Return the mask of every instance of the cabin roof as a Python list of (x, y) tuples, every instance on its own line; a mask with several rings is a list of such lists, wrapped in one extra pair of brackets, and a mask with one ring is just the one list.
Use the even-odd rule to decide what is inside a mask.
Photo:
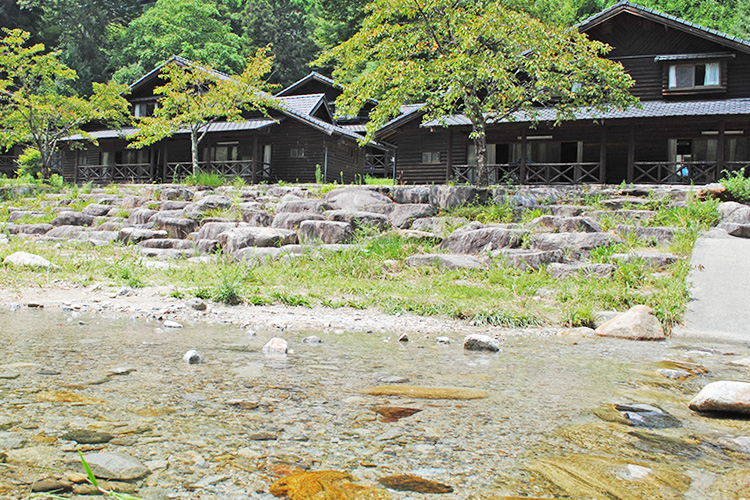
[[(227, 132), (236, 131), (259, 130), (279, 122), (272, 118), (255, 118), (236, 122), (216, 122), (210, 125), (210, 132)], [(103, 139), (124, 138), (137, 132), (138, 127), (126, 127), (120, 130), (113, 129), (94, 131), (87, 133), (92, 137), (99, 139)], [(80, 133), (66, 138), (66, 140), (83, 140), (84, 138)], [(190, 132), (187, 128), (176, 132), (175, 135), (186, 134)]]
[(688, 32), (726, 46), (730, 46), (741, 51), (750, 53), (750, 42), (746, 40), (667, 14), (656, 10), (632, 3), (627, 0), (622, 0), (614, 5), (598, 13), (579, 23), (577, 27), (581, 32), (585, 32), (603, 23), (624, 12), (654, 21), (682, 31)]
[[(676, 101), (672, 102), (654, 101), (643, 101), (641, 107), (632, 107), (624, 109), (614, 109), (602, 112), (593, 108), (582, 108), (574, 112), (574, 120), (603, 120), (672, 117), (686, 117), (736, 115), (750, 114), (750, 98), (740, 98), (736, 99), (697, 101)], [(534, 121), (547, 122), (556, 120), (556, 111), (552, 108), (541, 108), (537, 116), (535, 117), (523, 112), (515, 113), (511, 120), (505, 119), (494, 123), (529, 123)], [(424, 127), (447, 127), (470, 126), (471, 122), (466, 116), (461, 114), (447, 117), (441, 120), (433, 120), (420, 125)]]
[(286, 96), (291, 94), (300, 87), (311, 81), (318, 81), (331, 87), (341, 89), (342, 87), (336, 83), (333, 79), (314, 71), (304, 77), (278, 92), (275, 96), (279, 97)]

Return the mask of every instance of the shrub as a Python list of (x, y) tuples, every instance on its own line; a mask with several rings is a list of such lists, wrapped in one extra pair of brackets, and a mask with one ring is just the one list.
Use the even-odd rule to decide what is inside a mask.
[(750, 179), (745, 174), (745, 168), (743, 168), (732, 172), (726, 171), (723, 172), (724, 176), (719, 182), (726, 187), (728, 195), (731, 199), (740, 203), (750, 204)]
[(41, 159), (41, 153), (35, 148), (28, 147), (23, 150), (17, 161), (18, 167), (16, 173), (19, 178), (27, 175), (36, 176), (40, 173), (42, 164)]

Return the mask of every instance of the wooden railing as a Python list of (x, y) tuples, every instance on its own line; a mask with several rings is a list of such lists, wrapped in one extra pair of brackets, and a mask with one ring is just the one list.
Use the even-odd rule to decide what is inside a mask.
[(95, 184), (121, 183), (126, 182), (145, 183), (153, 181), (152, 170), (152, 166), (147, 163), (143, 164), (123, 164), (101, 165), (79, 165), (76, 170), (76, 182), (81, 183), (91, 182)]
[[(260, 182), (266, 180), (271, 180), (272, 176), (271, 167), (270, 163), (258, 163), (256, 169), (256, 163), (252, 160), (238, 160), (234, 161), (212, 162), (199, 162), (200, 171), (216, 173), (228, 178), (239, 177), (250, 182)], [(165, 180), (172, 181), (178, 181), (193, 174), (193, 166), (191, 161), (186, 162), (171, 162), (167, 163), (166, 176)]]
[[(487, 166), (488, 172), (488, 180), (490, 184), (500, 184), (504, 183), (519, 184), (563, 184), (596, 183), (601, 182), (599, 168), (599, 163), (542, 163), (528, 162), (523, 170), (519, 163), (507, 164), (492, 164)], [(476, 183), (478, 178), (476, 165), (452, 165), (452, 178), (457, 182)]]
[(377, 176), (391, 175), (393, 173), (392, 168), (389, 164), (389, 158), (387, 155), (367, 153), (365, 157), (365, 167), (366, 173)]
[(629, 182), (638, 183), (679, 184), (704, 184), (716, 182), (722, 177), (721, 170), (717, 162), (707, 161), (694, 161), (690, 162), (633, 162), (633, 178)]

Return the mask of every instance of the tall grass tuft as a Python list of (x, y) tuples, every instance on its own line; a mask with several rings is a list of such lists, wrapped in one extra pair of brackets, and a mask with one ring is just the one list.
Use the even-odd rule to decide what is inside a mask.
[(726, 170), (723, 172), (724, 176), (719, 182), (725, 187), (730, 198), (738, 203), (750, 204), (750, 179), (745, 173), (745, 168), (737, 170), (731, 172)]

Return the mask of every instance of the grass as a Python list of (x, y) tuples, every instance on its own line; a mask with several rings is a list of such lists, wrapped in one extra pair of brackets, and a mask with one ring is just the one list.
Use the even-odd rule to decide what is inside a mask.
[(746, 204), (750, 204), (750, 179), (745, 173), (745, 168), (731, 172), (727, 171), (722, 172), (724, 176), (719, 182), (726, 187), (729, 198), (734, 201)]
[[(143, 258), (130, 246), (113, 245), (95, 248), (86, 243), (74, 241), (40, 242), (12, 238), (10, 244), (0, 247), (0, 261), (13, 252), (22, 250), (37, 254), (60, 266), (57, 270), (40, 271), (10, 268), (0, 264), (0, 280), (7, 289), (63, 283), (138, 288), (171, 284), (171, 296), (184, 298), (199, 297), (225, 304), (284, 305), (302, 307), (377, 309), (391, 314), (406, 313), (462, 319), (477, 324), (519, 328), (547, 325), (587, 326), (591, 324), (596, 310), (624, 310), (638, 303), (651, 306), (666, 328), (670, 329), (683, 316), (688, 297), (685, 281), (689, 267), (684, 260), (657, 274), (641, 262), (619, 263), (617, 270), (610, 279), (591, 279), (581, 275), (558, 280), (545, 271), (524, 271), (504, 266), (473, 270), (447, 270), (432, 266), (412, 268), (405, 264), (409, 256), (420, 253), (434, 253), (442, 251), (435, 243), (408, 240), (391, 233), (379, 234), (369, 231), (358, 231), (356, 247), (330, 253), (313, 246), (298, 257), (273, 259), (264, 265), (233, 262), (218, 254), (206, 262), (175, 261), (169, 268), (143, 268)], [(614, 253), (646, 249), (669, 251), (688, 257), (698, 234), (718, 221), (717, 201), (689, 201), (685, 206), (663, 207), (648, 225), (678, 227), (682, 230), (670, 245), (654, 246), (629, 234), (623, 244), (600, 248), (591, 253), (591, 262), (612, 263)], [(519, 217), (510, 205), (465, 206), (442, 213), (487, 223), (529, 220), (541, 214), (541, 210), (532, 210)], [(29, 198), (0, 201), (0, 231), (11, 205), (40, 209), (47, 217), (54, 212), (41, 204), (50, 196), (43, 192)], [(73, 206), (82, 206), (91, 201), (84, 198), (73, 202)]]

